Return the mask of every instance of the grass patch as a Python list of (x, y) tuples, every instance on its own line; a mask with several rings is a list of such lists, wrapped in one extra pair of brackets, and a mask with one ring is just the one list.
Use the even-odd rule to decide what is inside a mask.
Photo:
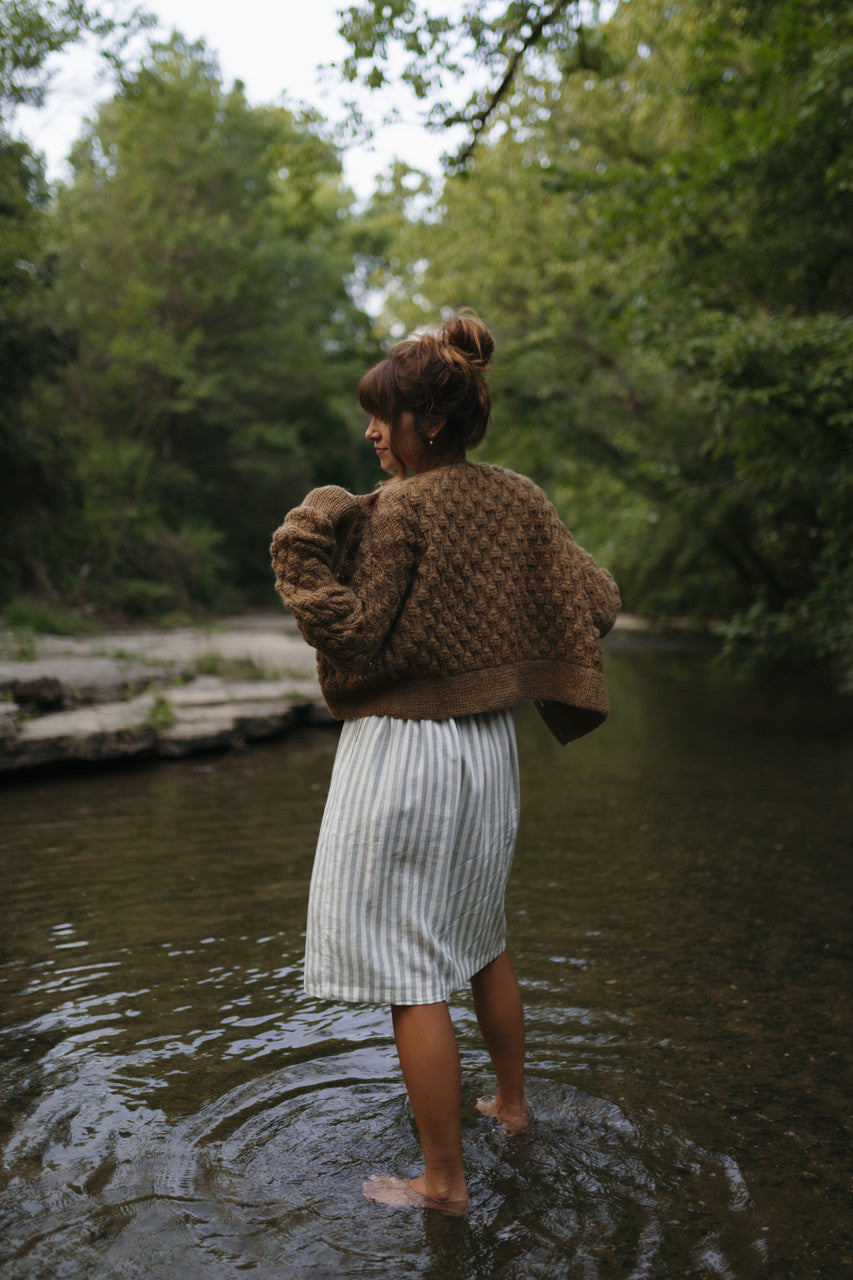
[(2, 615), (5, 626), (14, 632), (24, 633), (47, 634), (68, 637), (73, 637), (92, 632), (93, 626), (91, 620), (74, 611), (47, 601), (21, 596), (13, 599), (4, 606)]
[(272, 678), (270, 673), (250, 657), (228, 658), (214, 652), (208, 652), (195, 659), (193, 664), (196, 674), (214, 676), (225, 680), (240, 681), (263, 681)]
[(0, 659), (18, 662), (32, 662), (37, 656), (37, 636), (42, 635), (51, 635), (63, 637), (77, 637), (84, 634), (89, 634), (95, 629), (92, 621), (79, 613), (51, 602), (20, 595), (7, 602), (2, 609), (0, 637)]
[(158, 732), (165, 730), (173, 726), (177, 720), (177, 716), (173, 707), (165, 696), (157, 694), (153, 703), (146, 716), (146, 723), (153, 731)]

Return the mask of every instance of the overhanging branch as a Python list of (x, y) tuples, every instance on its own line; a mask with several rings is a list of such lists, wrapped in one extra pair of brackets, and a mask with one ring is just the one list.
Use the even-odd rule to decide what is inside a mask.
[(463, 168), (473, 153), (480, 134), (486, 127), (511, 87), (523, 59), (528, 51), (538, 43), (548, 27), (556, 23), (574, 0), (558, 0), (553, 6), (540, 16), (509, 60), (501, 81), (488, 96), (484, 105), (478, 108), (454, 113), (443, 120), (443, 126), (447, 128), (462, 124), (469, 126), (472, 132), (467, 142), (452, 163), (455, 169)]

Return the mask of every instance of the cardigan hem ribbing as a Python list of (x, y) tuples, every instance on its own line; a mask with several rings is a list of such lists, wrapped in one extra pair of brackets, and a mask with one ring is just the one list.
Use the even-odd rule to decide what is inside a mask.
[(579, 737), (600, 725), (608, 715), (609, 707), (603, 671), (562, 661), (542, 659), (524, 661), (495, 668), (443, 675), (424, 676), (396, 682), (387, 686), (347, 691), (323, 688), (323, 695), (334, 719), (343, 720), (385, 715), (400, 719), (444, 719), (507, 708), (528, 700), (533, 701), (551, 731), (564, 743)]

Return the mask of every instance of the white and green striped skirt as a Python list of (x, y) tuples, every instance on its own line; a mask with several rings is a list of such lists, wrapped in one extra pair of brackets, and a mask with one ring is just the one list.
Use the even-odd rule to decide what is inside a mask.
[(444, 1000), (505, 949), (504, 892), (515, 846), (519, 809), (518, 765), (512, 712), (505, 710), (439, 721), (368, 717), (344, 722), (320, 832), (311, 883), (306, 944), (305, 989), (311, 995), (335, 1000), (392, 1004), (424, 1004)]

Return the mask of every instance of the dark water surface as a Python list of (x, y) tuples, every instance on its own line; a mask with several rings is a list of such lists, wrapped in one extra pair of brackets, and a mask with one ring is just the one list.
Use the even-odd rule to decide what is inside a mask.
[(612, 651), (608, 665), (614, 711), (606, 727), (561, 749), (528, 708), (517, 716), (522, 763), (522, 826), (508, 900), (510, 938), (529, 1012), (529, 1091), (536, 1118), (528, 1135), (509, 1140), (473, 1108), (492, 1082), (467, 998), (453, 1005), (462, 1053), (466, 1156), (474, 1208), (464, 1221), (365, 1203), (360, 1184), (372, 1172), (414, 1173), (418, 1151), (385, 1010), (324, 1005), (300, 993), (300, 967), (308, 878), (336, 737), (322, 730), (242, 753), (9, 784), (0, 789), (0, 865), (3, 899), (0, 1220), (1, 1276), (220, 1280), (250, 1272), (261, 1280), (406, 1276), (445, 1280), (838, 1277), (852, 1274), (849, 1128), (851, 736), (849, 710), (817, 686), (737, 686), (698, 656)]

